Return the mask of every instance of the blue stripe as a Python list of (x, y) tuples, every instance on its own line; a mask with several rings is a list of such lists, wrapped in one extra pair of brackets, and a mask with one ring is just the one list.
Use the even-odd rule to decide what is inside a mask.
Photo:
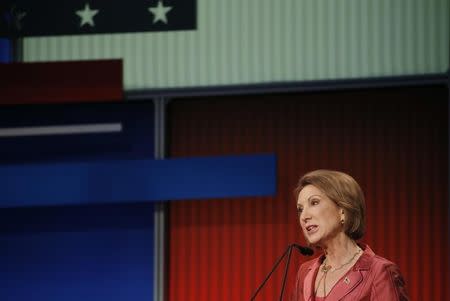
[(276, 190), (276, 159), (274, 155), (244, 155), (238, 156), (191, 158), (165, 160), (138, 160), (52, 164), (10, 165), (0, 167), (0, 180), (2, 184), (2, 193), (0, 197), (0, 207), (11, 207), (70, 204), (116, 203), (168, 200), (233, 197), (274, 195)]
[(9, 63), (12, 61), (11, 44), (9, 40), (4, 38), (0, 38), (0, 63)]

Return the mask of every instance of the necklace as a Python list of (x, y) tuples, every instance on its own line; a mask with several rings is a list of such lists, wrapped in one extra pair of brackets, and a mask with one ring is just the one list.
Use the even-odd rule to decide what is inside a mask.
[(351, 263), (355, 258), (362, 250), (358, 246), (357, 252), (346, 262), (338, 267), (337, 267), (333, 269), (335, 270), (331, 271), (332, 267), (331, 265), (327, 265), (327, 257), (324, 261), (322, 265), (321, 270), (324, 273), (328, 273), (329, 271), (333, 272), (334, 272), (341, 269), (345, 266)]
[(331, 271), (332, 266), (331, 265), (327, 265), (327, 259), (326, 257), (320, 269), (323, 273), (317, 285), (317, 287), (314, 293), (315, 297), (317, 294), (317, 292), (319, 288), (322, 281), (323, 279), (323, 295), (325, 300), (326, 298), (326, 277), (329, 271), (334, 272), (341, 269), (345, 266), (351, 263), (356, 257), (362, 251), (360, 247), (358, 247), (357, 251), (348, 261)]

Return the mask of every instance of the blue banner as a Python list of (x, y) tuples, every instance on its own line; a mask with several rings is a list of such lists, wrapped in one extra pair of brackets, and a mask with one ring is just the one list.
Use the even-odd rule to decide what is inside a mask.
[(276, 155), (243, 155), (241, 156), (206, 157), (163, 160), (131, 160), (119, 161), (59, 163), (49, 164), (6, 165), (0, 167), (0, 182), (3, 190), (0, 196), (0, 207), (10, 207), (79, 204), (118, 203), (189, 199), (259, 196), (267, 196), (276, 194)]

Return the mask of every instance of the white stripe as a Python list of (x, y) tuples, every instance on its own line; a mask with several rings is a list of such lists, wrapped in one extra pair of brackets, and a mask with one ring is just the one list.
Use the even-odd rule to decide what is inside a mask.
[(121, 132), (122, 130), (122, 123), (106, 123), (104, 124), (85, 124), (63, 125), (46, 126), (28, 127), (4, 128), (0, 128), (0, 137), (10, 137), (31, 136), (54, 135), (88, 134), (104, 133)]

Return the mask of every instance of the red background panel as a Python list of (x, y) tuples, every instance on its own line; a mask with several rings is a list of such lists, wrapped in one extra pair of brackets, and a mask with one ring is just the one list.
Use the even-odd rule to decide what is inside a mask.
[(96, 61), (47, 62), (0, 64), (0, 104), (56, 103), (73, 102), (110, 101), (119, 100), (123, 99), (122, 60), (99, 60)]
[[(172, 157), (264, 153), (276, 153), (278, 161), (277, 192), (276, 197), (203, 200), (169, 202), (168, 301), (186, 300), (248, 300), (290, 242), (305, 243), (298, 225), (293, 190), (300, 176), (308, 171), (320, 168), (335, 169), (349, 173), (359, 182), (365, 192), (367, 204), (367, 232), (364, 239), (377, 253), (397, 263), (404, 274), (411, 300), (444, 300), (448, 295), (448, 117), (447, 90), (445, 86), (417, 87), (271, 95), (213, 97), (171, 101), (169, 108), (169, 152)], [(281, 287), (282, 265), (256, 300), (277, 300)], [(294, 254), (287, 291), (291, 290), (298, 264), (307, 258)]]

